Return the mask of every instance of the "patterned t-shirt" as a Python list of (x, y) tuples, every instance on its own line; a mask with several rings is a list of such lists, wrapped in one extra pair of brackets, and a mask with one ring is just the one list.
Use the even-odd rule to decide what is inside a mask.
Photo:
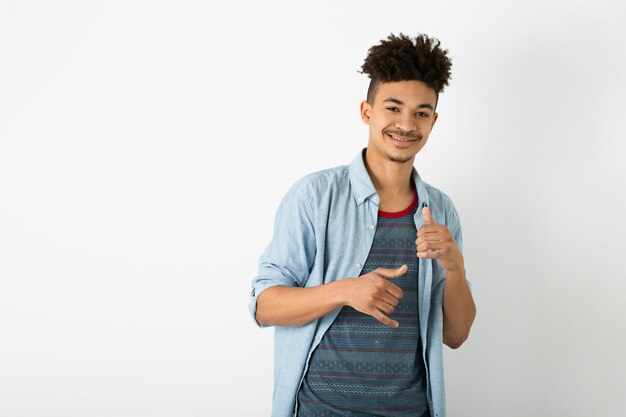
[(380, 267), (397, 268), (406, 263), (409, 270), (401, 277), (390, 280), (403, 289), (404, 295), (390, 317), (400, 323), (399, 327), (393, 328), (384, 325), (372, 317), (347, 306), (343, 308), (312, 354), (308, 369), (298, 394), (299, 408), (297, 417), (357, 416), (421, 417), (429, 415), (426, 393), (426, 379), (419, 333), (417, 297), (417, 277), (418, 259), (416, 255), (416, 227), (413, 220), (417, 207), (417, 194), (414, 189), (414, 200), (408, 208), (400, 212), (386, 213), (379, 210), (377, 226), (371, 249), (361, 274), (366, 274)]

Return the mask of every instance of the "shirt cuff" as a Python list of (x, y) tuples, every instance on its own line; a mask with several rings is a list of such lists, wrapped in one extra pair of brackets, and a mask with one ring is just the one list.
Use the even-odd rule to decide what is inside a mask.
[(249, 303), (248, 307), (251, 315), (258, 328), (272, 327), (268, 326), (262, 325), (257, 321), (256, 317), (256, 313), (257, 301), (262, 292), (268, 288), (275, 286), (282, 286), (291, 287), (295, 286), (293, 280), (287, 278), (277, 279), (274, 278), (270, 280), (255, 280), (256, 282), (253, 286), (251, 291)]

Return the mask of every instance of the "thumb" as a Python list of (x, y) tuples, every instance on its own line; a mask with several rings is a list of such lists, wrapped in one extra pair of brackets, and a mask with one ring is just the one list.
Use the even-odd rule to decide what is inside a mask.
[(432, 215), (428, 206), (424, 206), (422, 210), (422, 214), (424, 219), (425, 224), (434, 224), (436, 223)]
[(393, 269), (391, 268), (377, 268), (376, 272), (377, 272), (383, 277), (388, 279), (391, 278), (395, 278), (399, 277), (403, 275), (407, 272), (408, 268), (409, 267), (405, 264), (404, 264), (398, 268)]

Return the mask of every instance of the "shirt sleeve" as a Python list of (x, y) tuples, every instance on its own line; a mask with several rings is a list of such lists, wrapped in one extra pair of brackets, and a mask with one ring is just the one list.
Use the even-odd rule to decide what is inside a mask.
[[(457, 244), (462, 253), (463, 251), (463, 242), (462, 231), (459, 216), (457, 211), (452, 202), (450, 200), (450, 207), (448, 225), (449, 229)], [(465, 272), (467, 284), (471, 292), (471, 284), (467, 276), (467, 269)]]
[(258, 298), (265, 289), (274, 286), (300, 287), (305, 285), (316, 254), (314, 223), (314, 216), (310, 207), (310, 196), (301, 180), (292, 186), (283, 199), (278, 207), (274, 222), (273, 235), (271, 241), (259, 258), (258, 273), (252, 281), (249, 308), (250, 313), (257, 326), (263, 327), (256, 319), (256, 306)]

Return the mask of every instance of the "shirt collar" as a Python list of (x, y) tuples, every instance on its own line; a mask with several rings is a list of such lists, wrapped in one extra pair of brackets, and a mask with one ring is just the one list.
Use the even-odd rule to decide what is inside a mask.
[[(365, 152), (367, 148), (363, 148), (355, 158), (349, 167), (349, 176), (354, 198), (355, 198), (357, 205), (360, 205), (369, 198), (374, 196), (373, 202), (378, 205), (379, 201), (379, 197), (366, 168), (364, 160)], [(425, 183), (421, 179), (414, 166), (412, 169), (412, 177), (416, 187), (420, 206), (422, 207), (429, 204), (428, 195), (426, 191)]]

